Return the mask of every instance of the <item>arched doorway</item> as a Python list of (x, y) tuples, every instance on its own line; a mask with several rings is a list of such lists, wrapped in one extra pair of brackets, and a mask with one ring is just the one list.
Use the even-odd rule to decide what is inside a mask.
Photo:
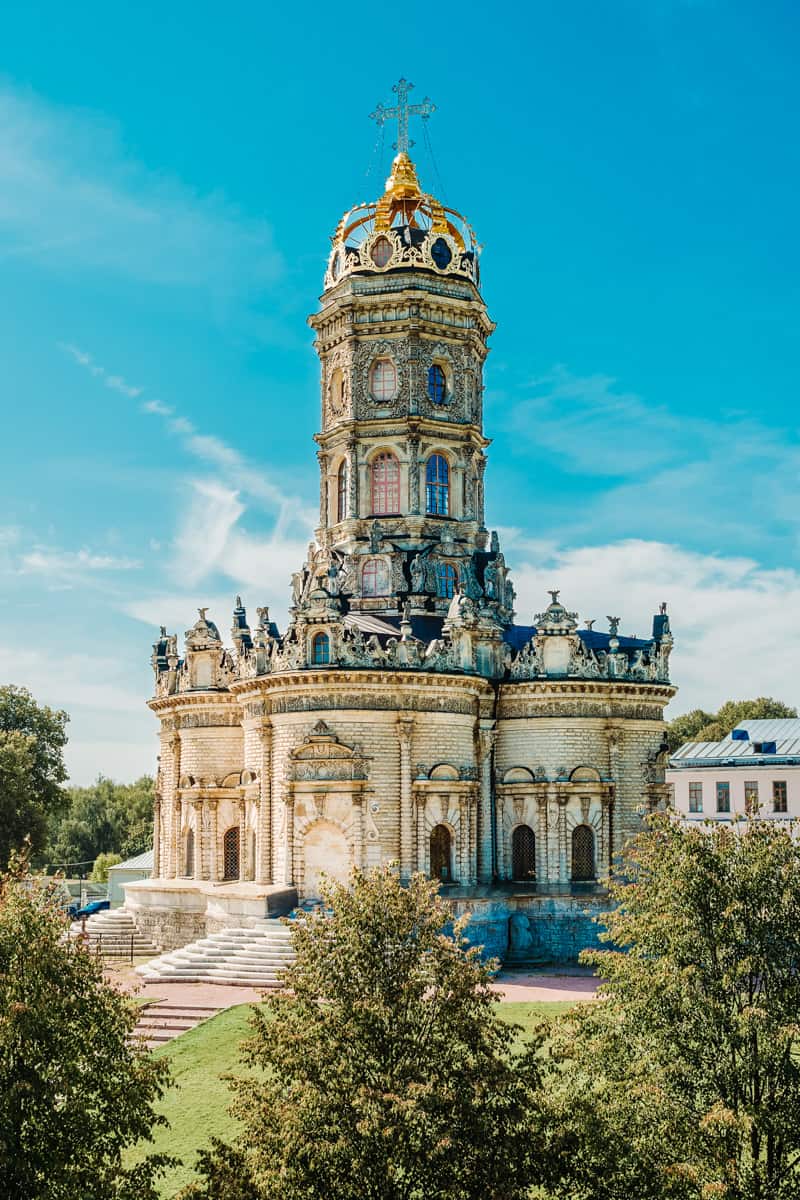
[(233, 826), (226, 830), (223, 836), (223, 880), (231, 881), (239, 878), (240, 860), (239, 831), (238, 826)]
[(526, 881), (534, 879), (536, 874), (535, 855), (535, 835), (532, 829), (527, 825), (520, 825), (515, 828), (512, 835), (512, 879), (516, 881)]
[(186, 834), (185, 843), (184, 865), (183, 874), (186, 878), (194, 876), (194, 832), (192, 828), (189, 828)]
[(432, 879), (438, 879), (444, 883), (452, 883), (452, 864), (451, 857), (452, 841), (449, 829), (445, 825), (439, 824), (432, 829), (430, 836), (430, 875)]
[(582, 823), (574, 828), (572, 834), (572, 870), (571, 875), (573, 881), (592, 881), (596, 878), (595, 859), (595, 840), (594, 833), (591, 827)]
[(323, 873), (330, 878), (343, 883), (348, 881), (352, 862), (349, 844), (344, 833), (338, 826), (326, 821), (319, 821), (311, 826), (306, 832), (303, 843), (304, 855), (304, 874), (303, 889), (305, 897), (318, 897), (320, 893), (320, 877)]

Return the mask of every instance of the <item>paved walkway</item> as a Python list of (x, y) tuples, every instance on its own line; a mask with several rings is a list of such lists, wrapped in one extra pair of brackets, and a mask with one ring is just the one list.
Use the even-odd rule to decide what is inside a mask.
[(599, 984), (595, 977), (581, 974), (571, 975), (501, 971), (492, 986), (493, 990), (502, 993), (504, 1001), (566, 1001), (573, 1002), (584, 1001), (593, 998)]

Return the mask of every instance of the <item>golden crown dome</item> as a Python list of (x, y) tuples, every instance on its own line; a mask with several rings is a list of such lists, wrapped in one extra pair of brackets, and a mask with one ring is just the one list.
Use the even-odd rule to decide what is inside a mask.
[(335, 285), (343, 276), (355, 273), (370, 273), (413, 268), (430, 270), (437, 274), (454, 274), (468, 277), (477, 285), (479, 247), (473, 229), (462, 215), (421, 189), (415, 166), (406, 151), (396, 154), (383, 194), (378, 200), (357, 205), (343, 215), (332, 238), (332, 247), (325, 279), (326, 288)]

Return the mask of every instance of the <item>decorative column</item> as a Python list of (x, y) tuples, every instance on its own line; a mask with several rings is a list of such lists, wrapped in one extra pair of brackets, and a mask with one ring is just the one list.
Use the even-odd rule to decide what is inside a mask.
[(171, 878), (177, 878), (180, 873), (181, 825), (182, 827), (182, 804), (181, 797), (176, 796), (173, 806), (173, 827), (171, 837), (171, 851), (172, 855), (171, 870)]
[(499, 880), (503, 881), (508, 878), (505, 825), (505, 795), (498, 787), (496, 795), (497, 851), (497, 872)]
[(294, 796), (291, 790), (287, 789), (284, 795), (285, 827), (284, 832), (284, 865), (285, 883), (291, 886), (294, 882)]
[(554, 784), (548, 784), (546, 788), (545, 802), (547, 810), (546, 828), (547, 832), (547, 859), (548, 867), (547, 882), (554, 883), (559, 881), (559, 844), (558, 840), (559, 824), (559, 810), (557, 802), (556, 789)]
[(537, 809), (536, 854), (536, 866), (537, 880), (547, 881), (549, 877), (548, 848), (547, 794), (539, 794), (536, 799)]
[(558, 849), (559, 881), (565, 883), (569, 881), (570, 873), (568, 864), (567, 841), (566, 810), (569, 797), (567, 793), (562, 792), (557, 794), (558, 814)]
[(258, 818), (255, 882), (263, 885), (272, 883), (272, 838), (271, 771), (272, 725), (268, 719), (263, 719), (259, 730), (260, 752)]
[(161, 796), (157, 792), (154, 798), (153, 819), (153, 866), (151, 872), (151, 878), (156, 879), (160, 878), (161, 854)]
[(492, 880), (493, 850), (493, 818), (492, 767), (493, 749), (497, 736), (497, 732), (493, 721), (491, 725), (482, 727), (479, 731), (479, 739), (481, 762), (481, 784), (478, 839), (478, 883), (490, 884)]
[(203, 799), (196, 799), (191, 802), (195, 815), (194, 846), (193, 851), (192, 876), (196, 881), (204, 879), (203, 870), (204, 847), (203, 826), (203, 811), (204, 803)]
[(218, 823), (218, 802), (215, 798), (207, 801), (209, 812), (209, 877), (211, 881), (217, 882), (219, 878), (217, 855)]
[(413, 824), (412, 801), (412, 742), (414, 726), (414, 717), (400, 716), (397, 721), (400, 758), (400, 877), (402, 882), (407, 883), (413, 871)]
[(606, 875), (610, 872), (611, 864), (611, 813), (613, 801), (612, 794), (608, 792), (601, 797), (601, 825), (599, 855), (599, 862), (601, 866), (600, 875)]
[(470, 864), (469, 877), (469, 886), (475, 886), (477, 882), (477, 818), (480, 795), (479, 785), (475, 784), (470, 795), (469, 824), (469, 860)]
[(320, 523), (323, 528), (328, 526), (329, 492), (329, 488), (327, 472), (327, 454), (321, 450), (317, 452), (320, 471)]
[(476, 465), (477, 471), (477, 476), (475, 485), (476, 499), (476, 511), (475, 515), (480, 527), (484, 526), (485, 513), (483, 480), (486, 464), (486, 460), (485, 456), (481, 455), (477, 459)]
[(353, 842), (354, 864), (360, 871), (364, 869), (364, 832), (363, 805), (364, 797), (362, 792), (357, 792), (352, 794), (353, 824)]
[(347, 444), (348, 482), (348, 508), (347, 513), (349, 518), (355, 518), (360, 515), (359, 510), (358, 466), (357, 453), (357, 440), (350, 440)]
[(417, 516), (420, 512), (420, 475), (419, 452), (420, 440), (418, 436), (409, 436), (407, 440), (408, 467), (409, 477), (409, 513)]
[(246, 834), (246, 803), (244, 798), (240, 797), (238, 803), (238, 811), (239, 819), (238, 823), (239, 845), (239, 881), (244, 882), (247, 878), (247, 857)]
[[(622, 747), (622, 731), (618, 726), (610, 725), (608, 731), (609, 773), (615, 787), (615, 794), (619, 796), (620, 762)], [(612, 824), (609, 852), (610, 860), (622, 850), (623, 830), (621, 821), (617, 821)]]
[(417, 871), (427, 874), (426, 835), (426, 795), (423, 789), (419, 789), (416, 794), (417, 836)]

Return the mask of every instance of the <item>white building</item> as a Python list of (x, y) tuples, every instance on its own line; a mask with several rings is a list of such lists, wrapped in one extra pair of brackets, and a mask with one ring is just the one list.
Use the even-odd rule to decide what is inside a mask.
[(800, 718), (745, 721), (719, 742), (688, 742), (672, 755), (666, 775), (676, 811), (690, 821), (714, 820), (729, 821), (752, 812), (765, 819), (784, 821), (800, 818)]

